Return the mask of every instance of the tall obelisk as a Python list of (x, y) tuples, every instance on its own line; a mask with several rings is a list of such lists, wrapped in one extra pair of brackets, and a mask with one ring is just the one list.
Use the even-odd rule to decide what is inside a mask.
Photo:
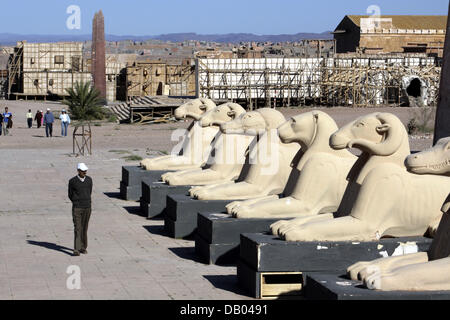
[(443, 59), (439, 92), (438, 106), (437, 108), (435, 124), (434, 144), (442, 138), (450, 136), (450, 3), (449, 5), (449, 16), (448, 16)]
[(105, 62), (106, 46), (104, 28), (104, 16), (101, 10), (95, 14), (93, 22), (92, 43), (92, 72), (94, 84), (94, 87), (99, 90), (102, 98), (106, 98), (106, 66)]

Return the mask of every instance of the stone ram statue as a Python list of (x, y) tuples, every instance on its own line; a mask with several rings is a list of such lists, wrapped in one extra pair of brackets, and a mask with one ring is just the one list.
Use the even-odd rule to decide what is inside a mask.
[[(351, 279), (363, 281), (367, 288), (375, 290), (388, 291), (419, 291), (450, 290), (450, 195), (442, 208), (443, 216), (429, 251), (379, 259), (368, 262), (359, 262), (349, 267), (347, 271)], [(450, 175), (450, 138), (440, 139), (434, 147), (414, 155), (409, 156), (406, 161), (406, 165), (409, 171), (418, 174), (425, 174)]]
[(251, 112), (248, 112), (234, 121), (229, 122), (221, 126), (221, 130), (227, 134), (244, 134), (258, 137), (258, 142), (250, 148), (250, 166), (246, 175), (242, 182), (231, 182), (208, 186), (199, 187), (195, 187), (190, 190), (191, 197), (201, 200), (219, 200), (248, 199), (282, 193), (289, 178), (291, 170), (290, 165), (300, 148), (298, 144), (282, 144), (279, 139), (276, 129), (286, 121), (283, 115), (274, 109), (266, 108)]
[(368, 158), (360, 171), (356, 182), (361, 186), (351, 211), (340, 217), (336, 218), (332, 215), (322, 215), (319, 222), (312, 219), (302, 222), (298, 221), (291, 225), (284, 226), (275, 230), (281, 237), (288, 241), (370, 241), (377, 240), (383, 237), (402, 237), (423, 235), (436, 230), (442, 215), (440, 208), (447, 196), (450, 185), (450, 181), (446, 177), (426, 175), (422, 176), (410, 173), (406, 169), (404, 162), (406, 158), (410, 153), (408, 136), (405, 127), (396, 116), (386, 113), (378, 113), (363, 117), (344, 127), (332, 136), (331, 143), (332, 148), (341, 149), (355, 147), (363, 151), (360, 159)]
[(194, 168), (199, 168), (205, 164), (211, 150), (211, 144), (218, 132), (218, 127), (210, 127), (202, 128), (198, 122), (205, 113), (216, 107), (213, 101), (209, 99), (200, 98), (182, 105), (175, 110), (175, 117), (179, 120), (189, 118), (195, 119), (189, 128), (181, 143), (181, 150), (182, 154), (176, 155), (172, 154), (170, 155), (142, 160), (140, 164), (145, 170), (180, 170)]
[(278, 129), (280, 138), (283, 143), (298, 143), (305, 152), (302, 156), (297, 166), (300, 176), (291, 195), (282, 199), (275, 196), (261, 199), (233, 202), (227, 206), (228, 213), (238, 218), (271, 218), (276, 217), (285, 218), (316, 215), (323, 213), (335, 212), (338, 208), (348, 184), (347, 176), (357, 158), (347, 150), (336, 150), (331, 148), (329, 144), (330, 136), (338, 130), (336, 123), (329, 115), (320, 111), (313, 111), (293, 117)]
[[(237, 179), (245, 163), (247, 148), (255, 137), (241, 134), (227, 134), (223, 133), (217, 136), (214, 145), (214, 151), (208, 160), (206, 166), (202, 168), (167, 173), (162, 176), (162, 180), (170, 185), (192, 185), (194, 186), (216, 184)], [(199, 124), (203, 127), (214, 126), (218, 126), (241, 117), (246, 111), (240, 105), (233, 103), (226, 103), (211, 110), (202, 117)]]

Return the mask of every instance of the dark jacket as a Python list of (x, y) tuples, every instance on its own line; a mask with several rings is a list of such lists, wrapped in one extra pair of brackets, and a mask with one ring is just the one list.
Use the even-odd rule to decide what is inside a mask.
[(35, 116), (34, 120), (41, 121), (42, 117), (43, 119), (43, 114), (41, 112), (37, 112)]
[(84, 182), (81, 181), (78, 176), (74, 176), (69, 182), (68, 189), (68, 196), (72, 203), (75, 208), (91, 208), (91, 199), (92, 189), (93, 185), (92, 180), (89, 176), (86, 176)]
[(12, 117), (11, 115), (8, 119), (7, 128), (10, 129), (13, 127), (13, 122)]

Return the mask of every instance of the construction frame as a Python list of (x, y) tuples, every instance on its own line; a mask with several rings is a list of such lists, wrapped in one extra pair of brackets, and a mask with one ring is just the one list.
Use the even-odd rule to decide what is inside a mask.
[(421, 97), (425, 106), (436, 106), (441, 71), (440, 60), (426, 55), (395, 55), (391, 56), (375, 55), (354, 55), (350, 56), (339, 56), (332, 58), (273, 58), (251, 59), (197, 59), (197, 96), (210, 98), (216, 101), (232, 101), (243, 104), (250, 110), (261, 107), (292, 107), (312, 105), (334, 107), (338, 106), (355, 107), (398, 106), (408, 103), (408, 79), (418, 78), (423, 88)]

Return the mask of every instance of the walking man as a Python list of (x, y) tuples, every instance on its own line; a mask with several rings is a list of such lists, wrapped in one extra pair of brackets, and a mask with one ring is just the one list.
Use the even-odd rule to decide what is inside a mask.
[(74, 227), (74, 247), (73, 256), (78, 256), (81, 254), (87, 254), (88, 239), (87, 237), (88, 225), (91, 213), (91, 197), (93, 185), (92, 180), (87, 174), (88, 167), (83, 163), (78, 163), (78, 174), (69, 181), (68, 190), (68, 195), (73, 204), (72, 208), (72, 212)]
[(47, 138), (48, 137), (52, 137), (53, 130), (53, 126), (54, 120), (55, 122), (54, 116), (50, 109), (48, 108), (46, 113), (44, 116), (44, 121), (46, 133)]
[(12, 118), (12, 113), (8, 111), (8, 107), (5, 107), (5, 111), (3, 114), (3, 122), (2, 120), (3, 126), (3, 132), (4, 136), (7, 136), (9, 132), (9, 126), (10, 118)]
[(28, 128), (32, 128), (33, 116), (32, 111), (31, 113), (31, 109), (30, 108), (27, 114), (26, 113)]
[(66, 136), (67, 136), (68, 125), (70, 124), (70, 118), (68, 114), (66, 112), (64, 108), (62, 111), (62, 113), (59, 118), (61, 121), (61, 136), (65, 137)]
[(42, 124), (42, 120), (43, 116), (42, 111), (38, 110), (36, 113), (34, 120), (37, 122), (37, 128), (40, 128)]

